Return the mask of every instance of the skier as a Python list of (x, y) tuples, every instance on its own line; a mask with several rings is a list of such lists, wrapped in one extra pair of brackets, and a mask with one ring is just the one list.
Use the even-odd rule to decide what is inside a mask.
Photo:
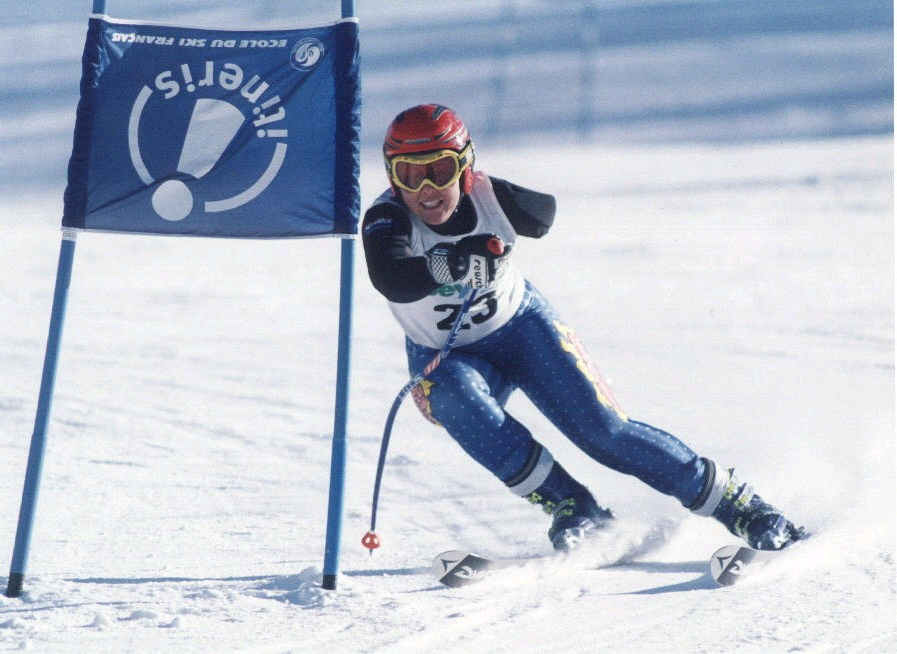
[(555, 217), (555, 198), (474, 170), (474, 147), (465, 125), (450, 108), (430, 103), (405, 110), (393, 120), (384, 138), (383, 153), (390, 186), (368, 209), (363, 220), (363, 242), (369, 275), (405, 332), (408, 364), (412, 374), (423, 370), (443, 345), (468, 288), (478, 292), (450, 354), (413, 389), (412, 396), (426, 418), (443, 427), (471, 457), (493, 473), (511, 492), (541, 506), (553, 519), (547, 534), (556, 550), (565, 551), (615, 519), (612, 511), (599, 505), (586, 487), (571, 476), (505, 407), (512, 390), (519, 389), (563, 434), (594, 460), (621, 473), (632, 475), (662, 493), (673, 496), (694, 513), (715, 518), (755, 549), (781, 549), (805, 534), (728, 470), (697, 454), (673, 435), (624, 415), (578, 338), (511, 260), (517, 236), (540, 238), (547, 233)]

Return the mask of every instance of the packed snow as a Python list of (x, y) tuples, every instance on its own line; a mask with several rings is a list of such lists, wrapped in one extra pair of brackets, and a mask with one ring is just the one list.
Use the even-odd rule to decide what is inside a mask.
[[(238, 653), (363, 652), (891, 652), (897, 649), (895, 498), (893, 35), (890, 2), (814, 1), (789, 3), (689, 2), (460, 2), (449, 19), (438, 1), (358, 2), (362, 33), (363, 119), (362, 188), (364, 207), (385, 187), (377, 142), (392, 114), (416, 102), (440, 100), (459, 109), (477, 140), (479, 169), (557, 195), (559, 218), (547, 238), (519, 242), (517, 262), (580, 335), (628, 414), (678, 434), (698, 452), (736, 470), (814, 536), (741, 585), (716, 589), (707, 564), (712, 551), (737, 539), (634, 480), (604, 469), (574, 449), (518, 394), (510, 408), (618, 516), (622, 527), (587, 556), (563, 565), (551, 560), (547, 516), (510, 494), (406, 401), (393, 430), (377, 524), (384, 545), (372, 555), (363, 547), (381, 433), (390, 403), (408, 378), (401, 332), (367, 279), (361, 247), (357, 247), (346, 500), (337, 590), (321, 589), (333, 420), (340, 247), (336, 240), (247, 241), (79, 234), (37, 516), (22, 597), (0, 597), (0, 651)], [(37, 1), (6, 6), (0, 41), (0, 552), (0, 584), (6, 585), (42, 368), (60, 240), (59, 225), (77, 93), (80, 51), (90, 3)], [(296, 3), (140, 2), (109, 3), (112, 15), (208, 26), (287, 23)], [(498, 557), (535, 557), (539, 562), (464, 589), (442, 588), (430, 572), (433, 555), (456, 547)], [(668, 528), (663, 541), (610, 568), (594, 565), (639, 545), (642, 533), (661, 524)], [(299, 25), (332, 20), (331, 3), (316, 1)], [(579, 48), (549, 47), (565, 30), (582, 35)]]

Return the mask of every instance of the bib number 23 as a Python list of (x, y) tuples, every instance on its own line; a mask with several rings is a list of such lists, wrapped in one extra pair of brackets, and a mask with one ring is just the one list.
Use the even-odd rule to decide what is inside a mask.
[[(490, 291), (476, 298), (468, 313), (469, 321), (476, 325), (484, 323), (495, 315), (497, 308), (497, 304), (494, 291)], [(439, 304), (434, 307), (435, 311), (445, 315), (437, 323), (437, 329), (444, 331), (450, 331), (457, 317), (461, 304)], [(466, 320), (462, 325), (461, 329), (470, 329), (470, 325)]]

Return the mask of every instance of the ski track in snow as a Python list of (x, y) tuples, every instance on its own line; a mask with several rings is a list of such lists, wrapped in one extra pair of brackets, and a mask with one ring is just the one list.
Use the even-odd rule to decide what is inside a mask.
[[(82, 234), (78, 240), (39, 506), (22, 598), (0, 597), (0, 651), (117, 653), (470, 652), (870, 653), (897, 651), (895, 580), (894, 157), (892, 136), (825, 132), (832, 117), (877, 119), (873, 103), (824, 112), (793, 109), (802, 139), (778, 138), (742, 115), (743, 140), (719, 141), (717, 127), (683, 114), (647, 124), (645, 143), (631, 137), (639, 122), (607, 127), (616, 139), (558, 143), (479, 148), (477, 165), (493, 174), (558, 195), (559, 219), (548, 238), (518, 244), (517, 261), (578, 332), (629, 414), (680, 435), (700, 453), (732, 466), (761, 493), (814, 532), (814, 537), (740, 585), (718, 590), (708, 575), (708, 556), (734, 539), (717, 524), (691, 515), (675, 502), (583, 458), (518, 394), (509, 408), (625, 522), (677, 524), (662, 544), (629, 562), (600, 569), (541, 561), (466, 589), (445, 589), (431, 576), (430, 559), (444, 549), (473, 549), (486, 556), (540, 557), (549, 554), (546, 515), (509, 494), (406, 401), (395, 423), (377, 524), (384, 545), (371, 556), (359, 543), (368, 526), (373, 478), (386, 411), (407, 377), (400, 331), (368, 282), (358, 247), (345, 519), (338, 591), (321, 590), (336, 353), (338, 245), (335, 241), (243, 242)], [(46, 56), (6, 38), (0, 47), (29, 71), (26, 85), (49, 98), (47, 112), (0, 110), (2, 171), (13, 171), (23, 143), (33, 146), (22, 161), (35, 180), (11, 172), (0, 215), (0, 567), (10, 561), (40, 378), (58, 253), (62, 186), (75, 110), (62, 89), (76, 89), (77, 55), (63, 55), (75, 78), (59, 73), (65, 43), (80, 52), (80, 42), (57, 22), (38, 32), (60, 45)], [(840, 61), (836, 84), (887, 39), (866, 27), (817, 40), (793, 35), (763, 38), (771, 53), (818, 51), (803, 64)], [(627, 70), (643, 74), (664, 50), (680, 70), (707, 48), (697, 39), (665, 48), (617, 49), (604, 62), (608, 90), (625, 96)], [(416, 102), (429, 65), (418, 61), (406, 85), (372, 69), (368, 129), (375, 129), (402, 104)], [(365, 207), (383, 188), (382, 167), (374, 146), (363, 150), (362, 189)], [(656, 74), (653, 99), (688, 97), (690, 80)], [(704, 93), (733, 88), (726, 71), (707, 65)], [(371, 19), (375, 55), (385, 62), (384, 16)], [(482, 3), (464, 3), (472, 22), (491, 16)], [(538, 1), (519, 1), (519, 18), (544, 9)], [(427, 21), (427, 3), (396, 4)], [(826, 86), (821, 78), (783, 69), (804, 84)], [(224, 12), (223, 3), (209, 1), (202, 19)], [(262, 18), (261, 9), (247, 5), (241, 18)], [(508, 84), (523, 74), (522, 63), (509, 69)], [(156, 20), (175, 5), (156, 2)], [(14, 5), (22, 18), (33, 19), (30, 8)], [(697, 140), (674, 143), (694, 128)], [(473, 113), (472, 129), (490, 122)], [(512, 112), (526, 114), (522, 96)], [(755, 100), (769, 89), (758, 81)]]

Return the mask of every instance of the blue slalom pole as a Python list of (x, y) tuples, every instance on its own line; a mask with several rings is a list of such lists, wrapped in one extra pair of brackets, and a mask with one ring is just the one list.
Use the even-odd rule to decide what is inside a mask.
[(43, 462), (60, 346), (73, 264), (76, 236), (74, 231), (64, 230), (61, 244), (49, 330), (33, 434), (29, 454), (12, 561), (6, 592), (6, 596), (13, 598), (21, 595), (29, 551)]
[[(22, 590), (30, 545), (46, 445), (46, 438), (50, 415), (61, 341), (73, 264), (77, 232), (64, 228), (61, 243), (50, 323), (34, 428), (31, 441), (11, 567), (6, 592), (7, 597), (19, 597)], [(92, 0), (92, 14), (106, 14), (106, 0)]]
[[(354, 239), (343, 239), (341, 244), (340, 309), (338, 344), (336, 392), (331, 460), (329, 496), (322, 588), (335, 591), (339, 572), (339, 556), (341, 545), (347, 451), (347, 434), (350, 360), (354, 279), (355, 243)], [(355, 17), (355, 0), (341, 0), (342, 19)]]
[(351, 334), (354, 279), (354, 259), (355, 241), (351, 239), (343, 239), (341, 247), (340, 319), (339, 324), (337, 367), (336, 396), (331, 460), (329, 500), (322, 587), (327, 590), (335, 590), (339, 569), (339, 556), (341, 541), (347, 450), (347, 433)]

